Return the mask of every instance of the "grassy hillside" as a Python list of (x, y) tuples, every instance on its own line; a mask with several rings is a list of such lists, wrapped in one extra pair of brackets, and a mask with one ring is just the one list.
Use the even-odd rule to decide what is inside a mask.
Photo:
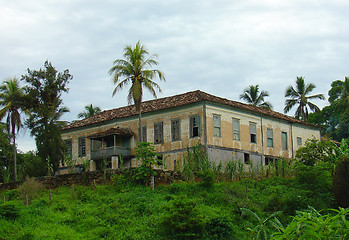
[[(158, 186), (153, 193), (148, 187), (126, 184), (122, 180), (113, 185), (101, 185), (96, 187), (96, 194), (91, 186), (75, 186), (75, 194), (73, 199), (71, 187), (58, 188), (52, 191), (52, 204), (50, 205), (48, 189), (42, 190), (30, 203), (28, 207), (25, 206), (18, 190), (11, 190), (0, 194), (6, 198), (6, 204), (0, 204), (0, 238), (5, 239), (147, 239), (249, 239), (259, 231), (256, 227), (261, 226), (258, 217), (263, 220), (277, 211), (282, 211), (278, 218), (284, 226), (290, 223), (297, 210), (307, 209), (308, 205), (324, 209), (331, 207), (331, 201), (321, 197), (314, 198), (314, 194), (297, 183), (295, 179), (284, 179), (275, 177), (271, 179), (255, 180), (245, 180), (233, 182), (225, 182), (208, 185), (201, 183), (190, 183), (180, 182), (165, 186)], [(264, 224), (271, 232), (277, 230), (270, 225)]]

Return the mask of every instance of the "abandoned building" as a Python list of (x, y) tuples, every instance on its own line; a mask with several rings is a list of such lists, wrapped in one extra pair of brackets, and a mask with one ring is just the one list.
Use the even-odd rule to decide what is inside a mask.
[[(271, 161), (278, 158), (293, 158), (297, 149), (303, 145), (307, 139), (320, 139), (320, 131), (318, 127), (274, 111), (222, 98), (198, 90), (173, 96), (142, 102), (142, 141), (153, 143), (157, 152), (163, 157), (163, 168), (171, 170), (178, 168), (182, 165), (183, 155), (186, 151), (188, 146), (192, 146), (200, 144), (205, 148), (207, 155), (211, 161), (220, 162), (224, 165), (228, 161), (234, 160), (241, 161), (247, 165), (253, 163), (266, 165)], [(62, 137), (67, 146), (68, 154), (76, 161), (77, 166), (89, 160), (89, 169), (93, 171), (99, 168), (104, 161), (111, 168), (118, 168), (122, 162), (123, 167), (135, 167), (138, 163), (135, 157), (135, 148), (138, 135), (138, 114), (133, 105), (104, 111), (92, 117), (74, 122), (62, 128)], [(66, 167), (61, 166), (61, 173), (65, 172)]]

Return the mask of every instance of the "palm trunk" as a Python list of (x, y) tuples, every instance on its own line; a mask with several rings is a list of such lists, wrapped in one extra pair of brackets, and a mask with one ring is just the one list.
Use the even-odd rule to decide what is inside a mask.
[(141, 106), (139, 106), (139, 125), (138, 123), (139, 127), (139, 131), (138, 142), (142, 142), (142, 133), (141, 118)]
[(17, 170), (16, 155), (16, 139), (15, 135), (13, 135), (14, 139), (14, 180), (17, 181)]

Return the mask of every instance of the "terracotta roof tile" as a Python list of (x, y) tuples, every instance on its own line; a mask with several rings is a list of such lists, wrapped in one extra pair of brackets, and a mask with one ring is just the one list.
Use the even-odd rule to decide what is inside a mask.
[[(308, 126), (317, 127), (317, 126), (304, 122), (294, 118), (274, 111), (259, 107), (235, 101), (230, 100), (212, 95), (199, 90), (194, 91), (190, 92), (173, 96), (161, 98), (153, 100), (142, 102), (142, 114), (146, 113), (158, 111), (173, 108), (190, 104), (204, 101), (231, 106), (237, 108), (250, 112), (252, 112), (295, 123), (303, 124)], [(127, 106), (109, 110), (106, 110), (92, 117), (80, 120), (72, 123), (62, 128), (62, 131), (101, 123), (115, 119), (139, 115), (135, 110), (134, 104)]]

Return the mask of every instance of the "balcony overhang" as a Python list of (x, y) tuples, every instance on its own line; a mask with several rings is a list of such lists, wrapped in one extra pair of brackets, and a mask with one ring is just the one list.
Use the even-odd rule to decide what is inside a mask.
[(124, 128), (119, 127), (115, 128), (110, 128), (110, 129), (87, 136), (87, 138), (92, 139), (96, 139), (108, 136), (114, 135), (127, 136), (131, 137), (135, 135), (134, 134), (131, 129), (127, 128)]

